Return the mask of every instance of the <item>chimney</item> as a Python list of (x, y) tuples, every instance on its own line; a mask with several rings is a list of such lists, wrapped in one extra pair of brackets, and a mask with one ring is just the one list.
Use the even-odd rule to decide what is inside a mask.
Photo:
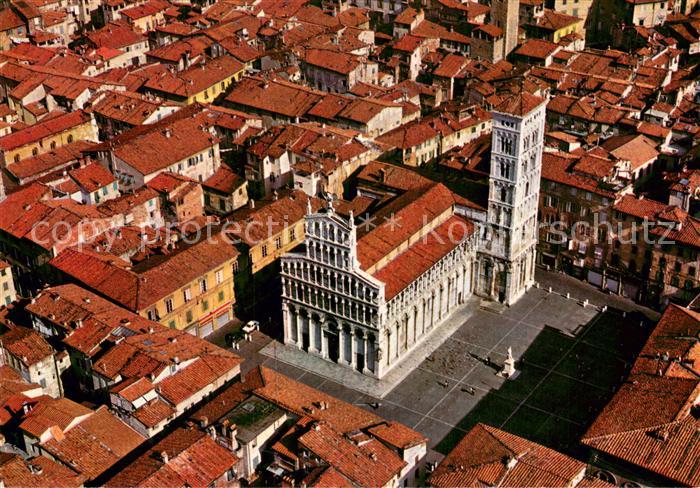
[(166, 138), (170, 138), (172, 134), (170, 129), (168, 128), (166, 128), (163, 132), (163, 133)]
[(380, 168), (379, 173), (379, 181), (383, 183), (384, 181), (385, 183), (386, 172), (387, 171), (383, 168)]
[(207, 428), (209, 423), (208, 417), (204, 416), (200, 419), (200, 427), (203, 429)]
[(160, 456), (163, 463), (166, 464), (169, 462), (169, 458), (167, 452), (165, 451), (161, 451)]
[(275, 189), (273, 192), (273, 201), (277, 201), (278, 199), (278, 193)]
[(79, 329), (80, 328), (82, 328), (83, 324), (83, 323), (82, 319), (77, 319), (75, 322), (75, 327)]
[(255, 209), (255, 203), (253, 199), (250, 199), (249, 202), (249, 208), (251, 209)]
[(149, 326), (148, 330), (149, 334), (153, 334), (154, 332), (154, 330), (153, 326)]
[(212, 440), (216, 440), (217, 436), (216, 430), (214, 426), (210, 426), (208, 430), (208, 432)]

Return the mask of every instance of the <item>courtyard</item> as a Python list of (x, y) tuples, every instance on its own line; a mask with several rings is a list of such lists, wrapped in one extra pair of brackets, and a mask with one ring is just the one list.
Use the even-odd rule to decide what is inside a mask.
[[(370, 410), (386, 418), (399, 421), (430, 438), (430, 447), (443, 454), (448, 452), (475, 423), (484, 422), (563, 451), (576, 454), (579, 438), (624, 378), (632, 360), (648, 334), (651, 312), (606, 294), (592, 295), (588, 286), (575, 280), (563, 284), (553, 277), (555, 283), (566, 287), (564, 294), (536, 288), (531, 290), (514, 306), (500, 314), (478, 308), (429, 356), (382, 399), (353, 390), (336, 381), (288, 364), (260, 352), (272, 340), (264, 334), (255, 333), (251, 342), (243, 343), (238, 353), (245, 357), (244, 371), (262, 364), (350, 403)], [(514, 379), (506, 380), (496, 375), (504, 361), (510, 346), (519, 372)], [(604, 312), (594, 306), (583, 307), (576, 297), (577, 290), (598, 305), (610, 304)]]

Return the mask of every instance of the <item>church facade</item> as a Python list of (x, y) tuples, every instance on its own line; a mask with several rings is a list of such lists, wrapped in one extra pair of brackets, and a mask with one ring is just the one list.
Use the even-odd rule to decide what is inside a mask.
[(523, 93), (494, 110), (489, 202), (488, 209), (478, 208), (458, 197), (441, 184), (433, 182), (405, 169), (372, 162), (359, 174), (358, 195), (350, 209), (329, 207), (306, 216), (304, 251), (283, 256), (281, 266), (285, 344), (375, 378), (381, 378), (419, 345), (473, 294), (509, 305), (517, 301), (534, 282), (538, 198), (544, 131), (545, 101)]

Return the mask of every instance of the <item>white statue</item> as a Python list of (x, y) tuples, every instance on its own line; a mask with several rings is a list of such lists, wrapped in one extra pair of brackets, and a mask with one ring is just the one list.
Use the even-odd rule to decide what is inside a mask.
[(516, 373), (515, 366), (515, 361), (512, 352), (512, 348), (508, 347), (507, 353), (507, 357), (504, 363), (503, 369), (498, 373), (500, 377), (501, 376), (505, 378), (511, 378)]

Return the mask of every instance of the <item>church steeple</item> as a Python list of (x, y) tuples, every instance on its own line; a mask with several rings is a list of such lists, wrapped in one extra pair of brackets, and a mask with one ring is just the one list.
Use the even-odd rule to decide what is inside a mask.
[(546, 102), (541, 98), (522, 91), (514, 97), (510, 97), (494, 109), (493, 122), (488, 214), (487, 220), (489, 232), (482, 243), (482, 253), (487, 257), (482, 263), (481, 293), (505, 303), (513, 303), (534, 281), (534, 271), (538, 233), (537, 215), (544, 135), (545, 113)]

